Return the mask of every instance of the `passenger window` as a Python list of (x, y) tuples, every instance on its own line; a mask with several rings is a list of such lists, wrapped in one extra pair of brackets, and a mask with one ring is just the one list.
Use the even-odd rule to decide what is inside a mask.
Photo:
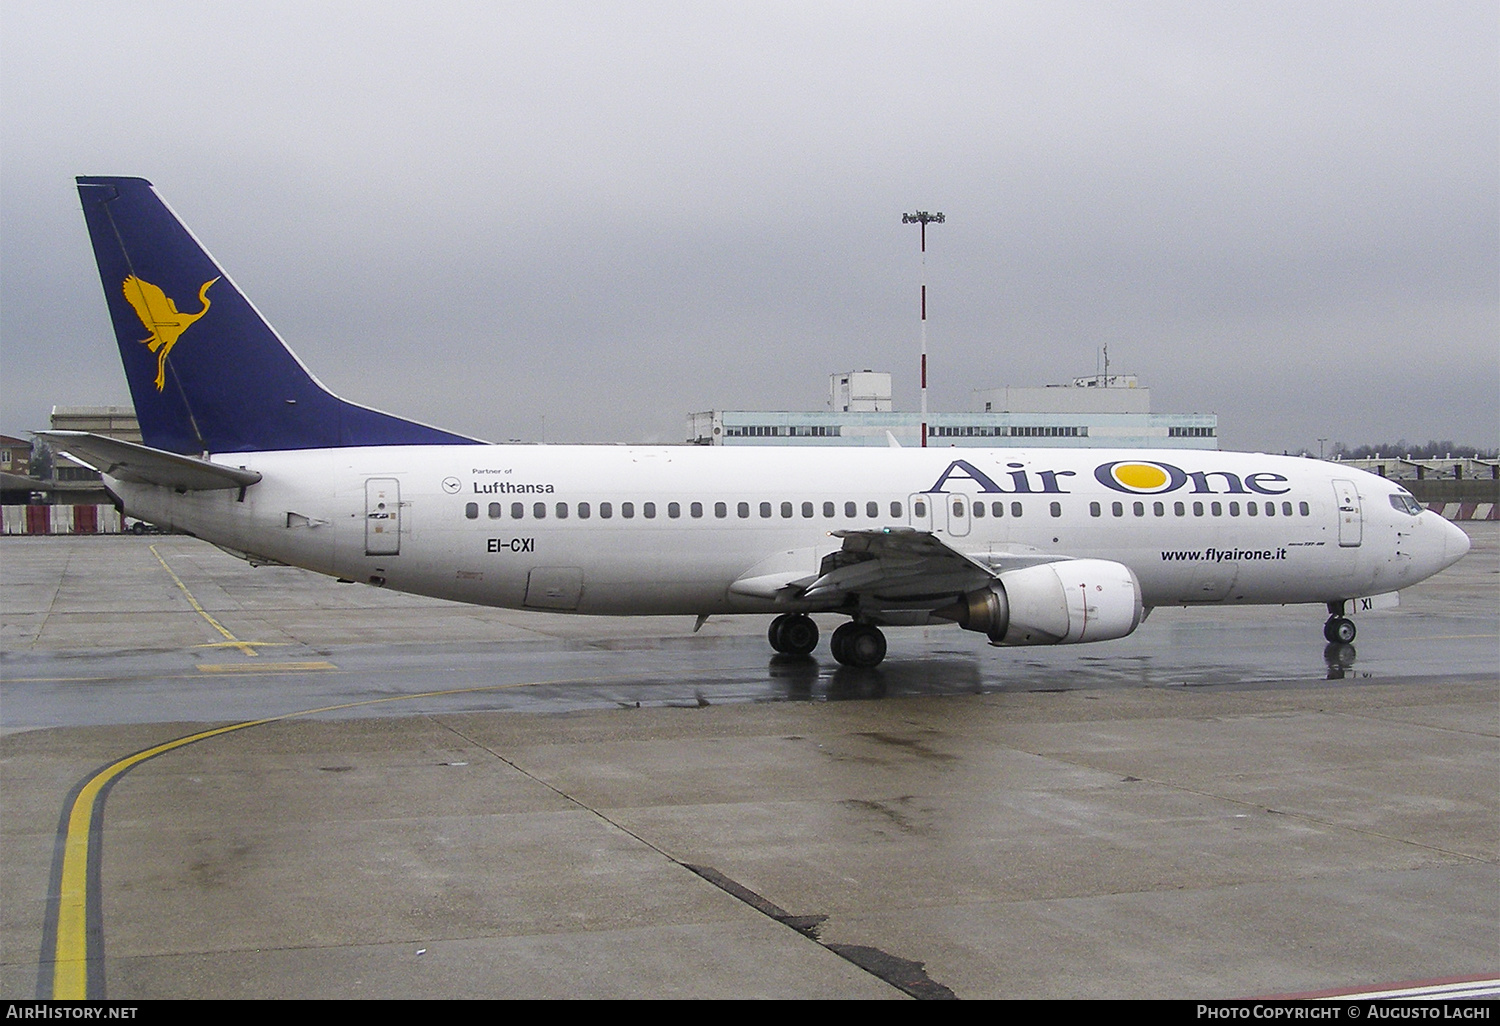
[(995, 517), (999, 518), (1004, 516), (1005, 506), (1003, 502), (997, 501), (992, 503), (991, 508), (991, 514)]
[(971, 507), (972, 515), (977, 518), (983, 518), (985, 515), (985, 504), (981, 501), (979, 502), (974, 502)]
[(1293, 508), (1291, 502), (1282, 502), (1282, 516), (1293, 516)]
[(927, 503), (922, 500), (915, 500), (913, 503), (913, 516), (917, 518), (925, 518), (927, 515)]
[(1246, 502), (1246, 514), (1249, 516), (1257, 516), (1259, 512), (1257, 503), (1253, 502)]
[(852, 501), (846, 501), (844, 505), (844, 515), (848, 518), (855, 518), (857, 515), (857, 504)]
[(522, 519), (524, 516), (524, 504), (520, 502), (512, 502), (510, 509), (510, 515), (512, 519)]
[(783, 518), (791, 518), (793, 515), (793, 504), (789, 501), (783, 501), (780, 505), (780, 513)]
[(681, 505), (674, 501), (667, 504), (667, 514), (669, 518), (675, 519), (680, 517), (681, 513)]
[(1204, 515), (1204, 506), (1202, 502), (1195, 501), (1193, 504), (1193, 515), (1196, 517), (1200, 517)]
[(1222, 516), (1222, 506), (1220, 502), (1215, 501), (1210, 504), (1210, 509), (1212, 516), (1217, 517)]
[(612, 504), (609, 502), (601, 502), (599, 505), (599, 514), (602, 519), (610, 519), (612, 516)]
[(830, 501), (825, 501), (822, 506), (822, 513), (825, 518), (833, 518), (836, 514), (835, 504)]
[(569, 516), (568, 504), (564, 502), (560, 502), (556, 504), (556, 514), (559, 519), (565, 519)]
[(1012, 517), (1020, 518), (1022, 515), (1023, 508), (1021, 503), (1017, 501), (1018, 502), (1012, 502), (1011, 507), (1011, 513)]
[(1122, 517), (1124, 513), (1123, 503), (1117, 501), (1112, 503), (1111, 510), (1113, 517)]
[(478, 504), (474, 502), (468, 502), (465, 507), (465, 516), (469, 519), (478, 519)]
[(1268, 516), (1276, 516), (1276, 503), (1269, 501), (1265, 503), (1265, 514)]
[(1100, 503), (1096, 502), (1091, 502), (1089, 507), (1091, 516), (1096, 517), (1100, 517), (1102, 513), (1102, 509)]
[(621, 507), (621, 512), (622, 518), (629, 519), (633, 518), (635, 514), (635, 508), (633, 502), (622, 502)]
[(955, 499), (952, 503), (952, 515), (956, 517), (962, 517), (964, 514), (964, 506), (962, 500)]
[(1238, 501), (1231, 501), (1229, 504), (1229, 515), (1236, 517), (1240, 515), (1240, 509)]
[(1181, 517), (1185, 516), (1186, 511), (1185, 504), (1179, 501), (1174, 503), (1174, 516)]
[(737, 505), (736, 510), (738, 518), (748, 518), (750, 515), (750, 506), (748, 502), (741, 501)]
[(1309, 504), (1305, 501), (1303, 501), (1298, 504), (1300, 516), (1310, 516)]
[(642, 506), (643, 517), (649, 519), (655, 518), (657, 510), (654, 502), (644, 502)]
[(499, 519), (502, 515), (502, 505), (497, 502), (490, 502), (487, 510), (489, 519)]
[(891, 517), (895, 519), (899, 519), (903, 516), (902, 505), (901, 501), (892, 501), (890, 504), (890, 509)]
[(546, 518), (546, 505), (542, 502), (536, 502), (533, 507), (533, 517), (540, 520)]
[(814, 516), (814, 506), (812, 502), (808, 501), (801, 502), (801, 515), (805, 518), (810, 518)]
[(878, 503), (874, 501), (868, 501), (866, 505), (866, 515), (870, 518), (879, 518), (879, 512)]
[(1137, 517), (1143, 517), (1145, 514), (1145, 507), (1143, 502), (1137, 501), (1132, 504), (1132, 512)]
[(727, 504), (723, 502), (715, 502), (714, 511), (716, 518), (725, 518), (728, 514)]
[(1158, 501), (1153, 503), (1153, 515), (1157, 517), (1163, 517), (1165, 514), (1165, 508), (1164, 503)]
[(759, 515), (763, 518), (770, 518), (772, 515), (772, 506), (770, 502), (761, 502), (759, 505)]
[(587, 502), (579, 502), (577, 508), (577, 514), (580, 519), (588, 519), (591, 514), (591, 505)]
[(702, 518), (704, 509), (702, 502), (695, 501), (690, 504), (689, 509), (690, 516), (694, 518)]
[(1060, 502), (1056, 501), (1052, 501), (1050, 504), (1050, 515), (1055, 518), (1058, 518), (1062, 516), (1062, 508)]

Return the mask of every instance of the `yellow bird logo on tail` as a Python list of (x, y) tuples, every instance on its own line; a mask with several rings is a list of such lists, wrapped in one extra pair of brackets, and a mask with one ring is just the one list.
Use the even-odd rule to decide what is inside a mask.
[(140, 279), (132, 274), (124, 280), (123, 287), (125, 296), (150, 334), (148, 338), (140, 341), (159, 357), (155, 384), (158, 391), (163, 391), (165, 386), (165, 359), (181, 335), (209, 310), (210, 301), (207, 296), (208, 289), (220, 279), (216, 278), (202, 284), (198, 294), (202, 309), (196, 313), (182, 313), (160, 287)]

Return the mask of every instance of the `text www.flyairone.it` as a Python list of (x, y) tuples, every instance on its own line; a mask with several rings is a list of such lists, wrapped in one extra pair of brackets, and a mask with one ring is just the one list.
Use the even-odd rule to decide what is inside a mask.
[(1165, 561), (1194, 561), (1217, 562), (1229, 561), (1282, 560), (1287, 559), (1287, 548), (1271, 550), (1222, 550), (1210, 548), (1205, 550), (1193, 551), (1161, 551), (1161, 558)]

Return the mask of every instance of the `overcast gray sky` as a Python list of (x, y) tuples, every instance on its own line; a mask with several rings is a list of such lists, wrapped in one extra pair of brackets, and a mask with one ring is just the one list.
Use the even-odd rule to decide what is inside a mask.
[(917, 233), (899, 215), (920, 208), (948, 215), (928, 236), (932, 407), (967, 411), (973, 388), (1051, 383), (1094, 371), (1098, 347), (1152, 388), (1157, 412), (1218, 412), (1223, 447), (1273, 450), (1398, 438), (1500, 445), (1500, 15), (1492, 2), (999, 3), (564, 3), (83, 3), (6, 0), (0, 21), (0, 432), (44, 428), (50, 405), (129, 402), (72, 180), (78, 173), (148, 177), (323, 382), (350, 399), (487, 438), (562, 441), (682, 441), (691, 409), (822, 409), (829, 372), (868, 367), (894, 372), (897, 408), (917, 408)]

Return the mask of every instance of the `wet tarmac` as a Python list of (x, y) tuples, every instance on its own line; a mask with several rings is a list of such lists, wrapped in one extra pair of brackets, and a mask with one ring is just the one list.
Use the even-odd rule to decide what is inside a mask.
[[(0, 547), (4, 604), (0, 707), (0, 993), (13, 998), (53, 994), (59, 959), (78, 958), (89, 993), (113, 998), (187, 996), (1239, 997), (1482, 973), (1500, 969), (1500, 799), (1500, 524), (1473, 524), (1474, 552), (1452, 570), (1403, 594), (1402, 606), (1361, 617), (1354, 646), (1326, 646), (1319, 608), (1158, 609), (1131, 639), (1087, 647), (998, 651), (958, 628), (891, 629), (887, 663), (863, 672), (836, 666), (823, 646), (809, 659), (771, 655), (763, 617), (716, 617), (694, 635), (690, 619), (599, 620), (467, 607), (346, 585), (285, 568), (252, 568), (190, 538), (6, 538)], [(66, 953), (59, 824), (77, 789), (112, 762), (204, 728), (252, 725), (172, 748), (117, 771), (97, 805), (96, 885), (78, 912), (98, 943)]]

